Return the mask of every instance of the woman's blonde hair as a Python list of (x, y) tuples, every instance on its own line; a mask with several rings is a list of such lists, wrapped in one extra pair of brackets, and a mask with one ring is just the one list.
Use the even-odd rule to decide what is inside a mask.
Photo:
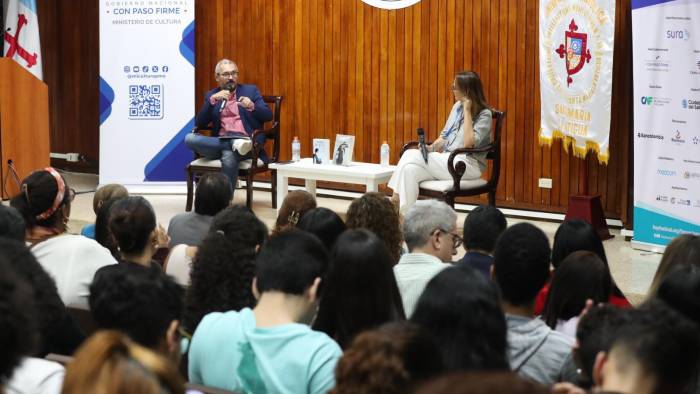
[(93, 209), (96, 215), (97, 214), (102, 204), (108, 200), (121, 198), (129, 196), (128, 190), (123, 186), (119, 184), (107, 184), (97, 189), (93, 198)]
[(119, 394), (123, 393), (142, 394), (184, 394), (184, 383), (176, 367), (170, 361), (148, 349), (136, 344), (125, 335), (117, 331), (108, 330), (98, 332), (88, 339), (77, 351), (74, 359), (67, 367), (62, 393), (67, 394), (89, 393), (98, 394)]
[(700, 268), (700, 236), (688, 234), (682, 234), (673, 239), (666, 248), (651, 285), (648, 294), (648, 298), (655, 297), (659, 287), (668, 274), (679, 267), (693, 265)]

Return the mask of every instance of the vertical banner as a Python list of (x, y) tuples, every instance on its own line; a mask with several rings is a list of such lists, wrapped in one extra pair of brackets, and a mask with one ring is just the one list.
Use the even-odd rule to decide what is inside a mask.
[(37, 14), (36, 0), (4, 0), (3, 5), (5, 19), (3, 36), (4, 46), (3, 56), (13, 59), (39, 79), (43, 80), (41, 48), (40, 43), (39, 26)]
[(607, 163), (609, 156), (608, 148), (611, 113), (612, 72), (615, 23), (615, 0), (540, 0), (540, 27), (539, 31), (540, 53), (541, 115), (540, 143), (550, 145), (554, 138), (560, 138), (566, 151), (571, 147), (575, 156), (583, 158), (588, 151), (594, 151), (601, 163)]
[(677, 235), (685, 233), (700, 234), (700, 0), (632, 0), (634, 87), (634, 229), (633, 247), (651, 250), (660, 250)]
[[(192, 158), (192, 152), (184, 146), (184, 136), (192, 129), (194, 122), (194, 0), (142, 1), (120, 1), (100, 0), (100, 184), (120, 183), (130, 187), (149, 185), (156, 186), (154, 191), (163, 190), (164, 185), (181, 185), (184, 180), (184, 167)], [(143, 187), (137, 189), (147, 191), (154, 188)]]

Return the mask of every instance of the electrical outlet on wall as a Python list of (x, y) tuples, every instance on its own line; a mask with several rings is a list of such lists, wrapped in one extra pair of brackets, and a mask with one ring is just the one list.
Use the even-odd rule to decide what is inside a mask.
[(539, 178), (539, 181), (538, 186), (541, 188), (551, 189), (552, 187), (552, 179), (550, 178)]

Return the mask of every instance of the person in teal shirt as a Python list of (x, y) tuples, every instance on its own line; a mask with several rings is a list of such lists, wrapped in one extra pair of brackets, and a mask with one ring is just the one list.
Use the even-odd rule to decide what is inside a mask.
[(342, 353), (338, 344), (325, 334), (312, 330), (305, 324), (299, 323), (308, 319), (315, 309), (320, 278), (328, 259), (327, 253), (318, 239), (312, 235), (295, 229), (291, 229), (271, 238), (261, 250), (256, 260), (256, 274), (253, 284), (253, 293), (259, 301), (254, 309), (246, 308), (240, 311), (216, 312), (206, 315), (195, 331), (189, 350), (189, 378), (191, 382), (242, 393), (326, 393), (335, 386), (334, 373), (336, 364)]

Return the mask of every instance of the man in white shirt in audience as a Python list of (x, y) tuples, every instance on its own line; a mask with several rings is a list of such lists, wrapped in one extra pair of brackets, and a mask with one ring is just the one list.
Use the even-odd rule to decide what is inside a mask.
[(422, 200), (417, 202), (406, 211), (403, 226), (403, 234), (409, 253), (402, 255), (398, 263), (394, 268), (394, 272), (401, 295), (406, 316), (408, 319), (412, 315), (418, 300), (430, 280), (441, 271), (448, 267), (462, 242), (461, 238), (456, 232), (457, 213), (449, 206), (443, 202), (435, 200)]

